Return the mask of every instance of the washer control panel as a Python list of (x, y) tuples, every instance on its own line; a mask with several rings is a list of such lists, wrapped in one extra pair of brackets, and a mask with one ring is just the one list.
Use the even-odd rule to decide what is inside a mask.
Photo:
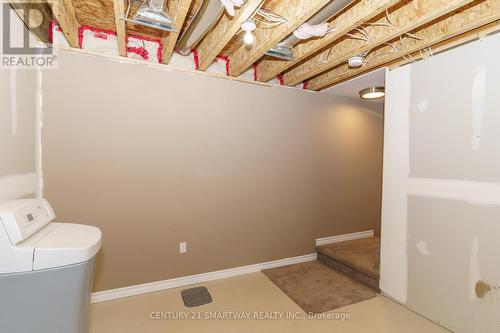
[(24, 199), (20, 200), (14, 200), (0, 204), (0, 220), (7, 234), (12, 246), (16, 245), (31, 236), (54, 219), (55, 215), (48, 202), (44, 199)]

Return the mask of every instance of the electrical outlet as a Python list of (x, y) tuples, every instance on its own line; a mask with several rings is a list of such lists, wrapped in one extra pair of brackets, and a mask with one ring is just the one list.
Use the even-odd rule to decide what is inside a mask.
[(180, 243), (179, 244), (179, 253), (186, 253), (187, 251), (187, 244), (186, 242), (182, 242)]

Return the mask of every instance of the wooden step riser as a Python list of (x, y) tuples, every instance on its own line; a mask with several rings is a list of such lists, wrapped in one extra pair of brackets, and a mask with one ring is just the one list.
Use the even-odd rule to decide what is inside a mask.
[(328, 266), (349, 276), (352, 278), (377, 291), (380, 291), (379, 286), (379, 280), (366, 275), (350, 267), (338, 262), (327, 256), (319, 252), (317, 254), (317, 259), (321, 262)]

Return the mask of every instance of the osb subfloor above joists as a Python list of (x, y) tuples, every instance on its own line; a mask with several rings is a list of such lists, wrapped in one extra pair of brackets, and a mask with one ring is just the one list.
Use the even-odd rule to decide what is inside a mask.
[[(218, 53), (229, 58), (229, 74), (237, 76), (253, 63), (257, 64), (257, 79), (265, 81), (279, 75), (284, 78), (283, 83), (293, 85), (305, 80), (309, 81), (308, 89), (319, 90), (349, 79), (369, 70), (384, 66), (405, 63), (408, 55), (439, 44), (440, 50), (446, 49), (447, 41), (454, 46), (461, 35), (466, 35), (483, 27), (489, 31), (496, 30), (500, 16), (500, 0), (355, 0), (346, 8), (327, 21), (333, 31), (325, 37), (306, 40), (294, 45), (293, 50), (297, 57), (291, 66), (282, 60), (274, 60), (264, 55), (268, 46), (284, 38), (329, 2), (325, 0), (265, 0), (259, 5), (251, 8), (264, 8), (288, 19), (281, 25), (270, 29), (257, 22), (256, 39), (252, 46), (242, 45), (242, 33), (231, 24), (232, 18), (225, 14), (223, 19), (216, 23), (222, 25), (213, 29), (224, 33), (224, 27), (231, 27), (217, 43), (199, 43), (204, 46), (203, 54), (210, 54), (209, 60)], [(96, 28), (117, 31), (113, 0), (55, 0), (62, 2), (63, 6), (57, 7), (60, 15), (72, 15), (61, 25), (67, 38), (74, 47), (75, 27), (86, 25)], [(351, 68), (346, 65), (348, 57), (359, 52), (366, 53), (368, 59), (372, 59), (383, 50), (388, 50), (400, 40), (416, 39), (407, 34), (416, 33), (432, 25), (442, 27), (434, 30), (432, 36), (422, 35), (416, 37), (425, 39), (410, 48), (400, 48), (384, 58), (377, 58), (376, 62), (366, 63), (360, 68)], [(183, 2), (184, 9), (178, 9), (179, 0), (166, 0), (166, 6), (170, 16), (176, 17), (176, 10), (185, 10), (180, 16), (185, 18), (182, 28), (173, 38), (179, 38), (192, 19), (204, 0), (193, 0), (189, 2)], [(126, 33), (164, 40), (169, 37), (168, 32), (126, 23)], [(130, 5), (129, 18), (135, 14), (143, 0), (124, 0), (125, 11)], [(470, 18), (464, 16), (464, 12), (481, 19), (478, 24), (462, 24)], [(42, 40), (47, 39), (39, 31), (48, 27), (41, 27), (33, 30)], [(216, 45), (217, 51), (207, 51), (207, 45)], [(49, 15), (47, 6), (41, 5), (42, 11)], [(442, 6), (434, 5), (439, 1), (443, 2)], [(456, 32), (450, 35), (448, 27)], [(242, 21), (241, 16), (233, 19)], [(190, 6), (186, 15), (186, 6)], [(215, 39), (213, 35), (206, 38)], [(202, 68), (207, 69), (206, 62)], [(172, 47), (172, 39), (168, 45)]]

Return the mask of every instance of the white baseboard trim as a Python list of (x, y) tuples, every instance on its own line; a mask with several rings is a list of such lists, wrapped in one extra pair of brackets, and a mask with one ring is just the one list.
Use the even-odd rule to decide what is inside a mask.
[(316, 246), (324, 245), (344, 241), (356, 239), (369, 237), (373, 237), (374, 235), (374, 230), (367, 230), (369, 231), (365, 231), (353, 233), (334, 236), (324, 238), (316, 239)]
[[(129, 297), (144, 294), (175, 288), (236, 276), (251, 273), (258, 272), (266, 269), (317, 260), (317, 253), (311, 254), (261, 263), (211, 272), (170, 279), (166, 280), (148, 283), (121, 288), (92, 293), (91, 299), (91, 303), (96, 303)], [(360, 238), (371, 237), (374, 235), (374, 230), (366, 231), (323, 238), (316, 239), (316, 245), (322, 245)]]
[(261, 270), (317, 260), (317, 253), (311, 254), (261, 263), (211, 272), (198, 274), (155, 282), (109, 290), (92, 293), (91, 299), (91, 303), (96, 303), (134, 296), (169, 289), (225, 278), (251, 273), (262, 271)]

